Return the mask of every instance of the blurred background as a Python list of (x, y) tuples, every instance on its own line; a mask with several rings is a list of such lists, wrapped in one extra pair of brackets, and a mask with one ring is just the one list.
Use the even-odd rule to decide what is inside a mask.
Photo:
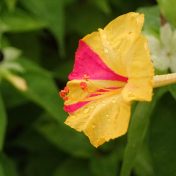
[(128, 135), (123, 136), (104, 145), (97, 149), (93, 148), (86, 137), (63, 124), (67, 116), (63, 109), (63, 102), (58, 95), (58, 91), (64, 87), (67, 81), (67, 76), (72, 69), (74, 60), (74, 54), (78, 44), (78, 40), (87, 34), (106, 24), (114, 18), (122, 14), (132, 11), (139, 11), (145, 14), (146, 19), (144, 29), (144, 33), (149, 33), (155, 36), (159, 36), (160, 22), (160, 13), (171, 23), (173, 29), (176, 22), (175, 11), (176, 0), (159, 0), (158, 3), (154, 0), (44, 0), (0, 0), (0, 176), (119, 176), (121, 171), (121, 176), (172, 176), (176, 175), (176, 127), (175, 108), (176, 87), (172, 86), (158, 90), (152, 103), (135, 103), (132, 119)]

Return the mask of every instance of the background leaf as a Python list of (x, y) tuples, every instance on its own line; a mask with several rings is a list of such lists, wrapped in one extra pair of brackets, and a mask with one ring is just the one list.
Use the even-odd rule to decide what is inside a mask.
[(48, 27), (53, 33), (56, 38), (56, 39), (60, 45), (60, 50), (63, 55), (64, 43), (64, 1), (62, 0), (36, 0), (31, 0), (25, 1), (27, 0), (21, 0), (21, 3), (37, 17), (41, 21), (47, 24)]
[(12, 160), (3, 154), (0, 154), (0, 175), (3, 176), (18, 176), (17, 173), (17, 171), (15, 165)]
[(176, 163), (176, 155), (174, 154), (176, 146), (176, 135), (175, 137), (176, 130), (175, 126), (176, 122), (175, 116), (174, 115), (172, 115), (176, 113), (175, 106), (176, 108), (176, 103), (169, 93), (167, 93), (161, 100), (158, 104), (158, 108), (155, 111), (152, 117), (152, 120), (150, 126), (150, 136), (149, 140), (151, 153), (152, 155), (154, 168), (156, 173), (156, 175), (162, 176), (171, 175), (175, 176), (176, 174), (176, 167), (175, 169)]
[(144, 32), (149, 33), (155, 35), (159, 35), (160, 23), (160, 12), (158, 6), (152, 6), (154, 7), (150, 7), (140, 8), (139, 7), (138, 12), (143, 13), (145, 17), (144, 28), (143, 26)]
[(56, 170), (54, 176), (71, 176), (69, 175), (76, 176), (90, 176), (91, 174), (87, 164), (86, 163), (81, 161), (81, 160), (80, 160), (71, 159), (67, 160), (60, 165)]
[(0, 93), (0, 151), (4, 150), (3, 149), (5, 137), (6, 126), (7, 124), (7, 119), (4, 105), (3, 100), (1, 95), (1, 91)]
[(26, 11), (20, 9), (16, 9), (16, 11), (9, 12), (7, 11), (1, 13), (0, 26), (0, 31), (5, 32), (21, 32), (25, 31), (32, 30), (40, 29), (44, 27), (44, 23), (43, 23), (29, 15)]
[(165, 18), (171, 23), (175, 26), (176, 26), (176, 16), (175, 12), (176, 2), (175, 0), (157, 0), (161, 11)]
[(119, 145), (121, 144), (117, 145), (111, 153), (107, 155), (108, 154), (101, 155), (103, 154), (100, 154), (96, 156), (91, 159), (91, 169), (94, 176), (106, 176), (113, 175), (113, 176), (117, 175), (120, 171), (120, 162), (122, 158), (123, 149), (121, 145)]
[(111, 11), (109, 4), (109, 1), (107, 0), (95, 0), (97, 1), (92, 1), (92, 3), (93, 3), (105, 13), (109, 14)]
[(39, 120), (35, 125), (35, 129), (41, 134), (48, 140), (59, 148), (66, 152), (67, 152), (72, 155), (82, 157), (84, 158), (92, 156), (94, 149), (89, 143), (88, 139), (84, 138), (86, 137), (79, 133), (78, 133), (72, 129), (71, 129), (67, 126), (63, 124), (57, 123), (56, 122), (51, 120), (46, 116), (42, 116)]
[(5, 0), (5, 1), (7, 5), (9, 10), (14, 10), (17, 2), (17, 0)]
[(148, 141), (144, 141), (144, 142), (139, 151), (136, 157), (134, 164), (134, 174), (135, 172), (137, 176), (154, 176), (156, 175), (154, 170), (153, 163), (151, 155), (148, 144)]
[(24, 79), (28, 82), (27, 83), (28, 88), (26, 92), (23, 93), (27, 96), (27, 98), (33, 101), (50, 113), (58, 122), (63, 122), (64, 114), (62, 107), (63, 106), (61, 100), (58, 96), (58, 91), (54, 82), (51, 75), (50, 76), (49, 72), (43, 70), (38, 67), (35, 64), (24, 59), (20, 61), (20, 64), (24, 67), (25, 71), (23, 74)]
[(138, 103), (133, 114), (129, 129), (128, 134), (128, 142), (125, 150), (122, 168), (121, 172), (121, 176), (126, 176), (130, 175), (130, 173), (134, 165), (134, 162), (135, 158), (139, 151), (144, 141), (145, 136), (149, 125), (150, 119), (149, 119), (156, 105), (156, 103), (161, 96), (168, 90), (166, 89), (160, 89), (156, 94), (151, 103)]

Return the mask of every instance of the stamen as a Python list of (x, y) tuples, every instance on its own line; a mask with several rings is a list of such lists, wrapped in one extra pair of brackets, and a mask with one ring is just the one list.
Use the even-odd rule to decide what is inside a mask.
[(86, 91), (88, 87), (86, 82), (80, 82), (80, 85), (81, 89), (85, 91), (85, 89)]
[(121, 89), (121, 87), (116, 88), (118, 89), (108, 89), (110, 90), (105, 92), (101, 92), (95, 91), (94, 93), (90, 94), (84, 99), (81, 101), (91, 101), (100, 99), (107, 96), (120, 93)]
[[(73, 96), (72, 92), (71, 92), (69, 93), (69, 89), (70, 88), (66, 87), (60, 93), (60, 95), (65, 101), (68, 100), (71, 102), (82, 102), (91, 101), (95, 100), (100, 99), (108, 95), (114, 94), (119, 92), (123, 86), (122, 85), (116, 86), (104, 87), (98, 84), (95, 84), (93, 81), (89, 80), (82, 80), (82, 81), (78, 83), (78, 86), (84, 91), (79, 95), (81, 96)], [(88, 79), (88, 76), (86, 75), (84, 75), (84, 78)], [(68, 92), (69, 94), (68, 96)]]
[(66, 96), (62, 98), (64, 99), (62, 100), (67, 101), (68, 99), (68, 97)]
[[(101, 86), (94, 84), (93, 81), (89, 80), (89, 82), (91, 85), (91, 86), (96, 88), (98, 92), (100, 89), (101, 94), (103, 92), (111, 91), (110, 90), (115, 88), (115, 89), (119, 87), (113, 87), (105, 88)], [(88, 92), (91, 93), (95, 93), (93, 92)]]
[(90, 77), (89, 75), (85, 74), (84, 73), (83, 78), (84, 80), (88, 81)]
[(65, 92), (68, 93), (69, 93), (69, 88), (66, 86), (64, 89)]
[(66, 94), (64, 90), (62, 90), (59, 92), (59, 96), (62, 98), (65, 97)]
[(68, 97), (67, 96), (69, 92), (69, 88), (66, 86), (64, 89), (59, 92), (59, 96), (62, 98), (64, 99), (62, 100), (66, 100), (64, 101), (68, 100)]

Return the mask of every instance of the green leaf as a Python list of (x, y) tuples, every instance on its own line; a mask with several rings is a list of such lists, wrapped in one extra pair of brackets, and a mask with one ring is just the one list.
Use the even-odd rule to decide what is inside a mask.
[(32, 30), (40, 29), (44, 27), (45, 26), (44, 23), (43, 23), (36, 19), (32, 17), (25, 11), (20, 9), (16, 9), (15, 11), (11, 12), (6, 11), (1, 14), (0, 25), (0, 32), (22, 32)]
[(24, 92), (24, 95), (30, 100), (34, 102), (40, 106), (45, 109), (45, 111), (49, 113), (54, 118), (59, 122), (63, 123), (63, 119), (65, 118), (65, 114), (62, 107), (63, 105), (62, 101), (58, 95), (58, 91), (51, 74), (44, 70), (39, 67), (32, 62), (28, 61), (27, 60), (23, 58), (24, 59), (19, 59), (18, 63), (19, 62), (25, 70), (25, 71), (26, 72), (22, 73), (22, 77), (26, 80), (27, 84), (27, 91)]
[[(94, 31), (101, 27), (105, 27), (103, 26), (108, 22), (108, 18), (100, 11), (94, 6), (88, 5), (84, 5), (84, 6), (80, 4), (80, 5), (75, 7), (74, 9), (70, 9), (67, 15), (67, 26), (68, 26), (67, 30), (72, 32), (76, 32), (82, 35), (82, 36), (92, 32), (93, 31)], [(72, 20), (72, 16), (74, 16), (74, 20)]]
[(155, 95), (153, 98), (152, 102), (148, 103), (144, 102), (138, 103), (138, 105), (136, 107), (132, 117), (131, 122), (128, 133), (128, 141), (127, 145), (125, 149), (124, 158), (121, 172), (121, 176), (129, 176), (132, 169), (134, 165), (135, 158), (139, 151), (143, 142), (149, 125), (150, 119), (150, 117), (156, 105), (156, 103), (161, 96), (168, 90), (166, 89), (160, 89)]
[(118, 14), (120, 15), (130, 11), (135, 11), (136, 9), (136, 8), (148, 5), (152, 5), (148, 2), (150, 1), (146, 1), (132, 0), (134, 1), (128, 0), (124, 0), (126, 1), (120, 0), (111, 0), (112, 6), (114, 10), (115, 8), (115, 12), (116, 16)]
[(55, 153), (51, 151), (42, 151), (46, 153), (41, 153), (31, 154), (29, 158), (28, 157), (28, 162), (24, 172), (25, 174), (23, 175), (28, 176), (53, 176), (53, 173), (55, 169), (59, 163), (59, 160), (62, 159), (60, 155), (59, 157), (59, 153)]
[[(39, 35), (41, 35), (40, 30), (39, 31), (35, 31), (19, 33), (16, 33), (12, 35), (10, 35), (10, 41), (11, 45), (12, 45), (19, 49), (25, 57), (30, 58), (30, 60), (37, 62), (40, 62), (40, 59), (42, 58), (42, 61), (43, 62), (43, 57), (42, 57), (41, 56), (41, 49), (42, 47), (39, 39)], [(49, 56), (47, 55), (44, 56), (47, 57), (47, 60)], [(48, 47), (48, 42), (47, 45)], [(42, 53), (43, 55), (43, 52)]]
[(176, 176), (176, 156), (175, 152), (176, 146), (176, 127), (175, 129), (176, 120), (175, 116), (176, 112), (176, 102), (170, 94), (168, 93), (161, 99), (158, 105), (158, 107), (155, 111), (152, 117), (152, 119), (150, 127), (150, 136), (149, 140), (150, 144), (150, 150), (152, 155), (153, 163), (156, 174), (156, 175), (161, 176)]
[(3, 154), (0, 154), (0, 176), (17, 176), (17, 172), (14, 162), (9, 158)]
[(5, 108), (10, 108), (21, 105), (21, 104), (26, 103), (27, 99), (22, 95), (21, 94), (18, 90), (13, 87), (9, 82), (3, 80), (1, 83), (2, 86), (1, 87), (2, 94), (5, 106), (7, 107)]
[(61, 52), (63, 52), (64, 44), (64, 1), (62, 0), (26, 0), (21, 0), (22, 4), (29, 10), (39, 19), (45, 23), (47, 24), (47, 26), (55, 36), (57, 40), (60, 45)]
[(17, 0), (5, 0), (6, 3), (9, 10), (14, 10), (17, 2)]
[(5, 176), (3, 166), (3, 162), (1, 158), (1, 155), (0, 157), (0, 174), (1, 176)]
[(151, 156), (148, 145), (149, 144), (145, 142), (141, 148), (136, 158), (134, 166), (134, 172), (135, 172), (137, 176), (155, 176), (154, 167), (153, 169), (153, 164)]
[(2, 98), (1, 91), (0, 94), (0, 151), (4, 150), (3, 149), (5, 135), (6, 127), (7, 124), (6, 119), (7, 118), (6, 115), (4, 104)]
[(93, 154), (94, 150), (94, 149), (86, 138), (81, 134), (67, 126), (63, 123), (56, 123), (56, 122), (52, 120), (50, 116), (44, 115), (46, 116), (43, 116), (37, 121), (35, 125), (35, 129), (41, 134), (49, 141), (60, 149), (72, 155), (82, 157), (89, 157)]
[(123, 149), (122, 146), (118, 145), (113, 151), (110, 152), (112, 153), (102, 154), (98, 154), (91, 158), (91, 170), (94, 176), (114, 176), (118, 174), (120, 170), (120, 169), (119, 165), (122, 158)]
[(70, 60), (68, 61), (64, 61), (63, 64), (60, 60), (60, 63), (54, 73), (55, 76), (60, 80), (64, 81), (68, 79), (68, 76), (72, 69), (74, 64), (73, 61), (74, 60)]
[(166, 19), (176, 27), (176, 12), (175, 14), (176, 1), (174, 0), (157, 0), (159, 5), (159, 7), (162, 13)]
[(51, 152), (57, 151), (54, 153), (58, 152), (58, 148), (47, 140), (44, 135), (39, 132), (34, 128), (28, 125), (25, 129), (26, 130), (22, 132), (18, 138), (16, 138), (13, 144), (21, 148), (25, 148), (27, 150), (32, 153), (40, 153), (41, 155), (47, 151), (53, 151)]
[(109, 4), (109, 1), (107, 0), (93, 0), (92, 3), (93, 3), (101, 10), (106, 14), (109, 14), (111, 11)]
[(175, 99), (176, 101), (176, 85), (174, 84), (169, 86), (169, 90), (172, 95)]
[(61, 164), (59, 166), (56, 170), (54, 176), (88, 176), (93, 175), (90, 172), (88, 165), (88, 163), (87, 162), (83, 160), (73, 159), (69, 159), (67, 160)]
[(160, 12), (158, 6), (154, 6), (150, 7), (147, 7), (139, 8), (137, 11), (144, 14), (145, 15), (144, 28), (143, 26), (144, 32), (149, 33), (156, 35), (159, 35), (160, 23)]

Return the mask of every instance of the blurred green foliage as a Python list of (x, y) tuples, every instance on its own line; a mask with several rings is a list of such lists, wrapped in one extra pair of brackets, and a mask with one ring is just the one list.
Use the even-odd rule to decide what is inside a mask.
[[(175, 126), (176, 122), (175, 116), (176, 112), (176, 86), (171, 86), (156, 90), (152, 103), (137, 103), (133, 108), (133, 114), (128, 134), (104, 145), (97, 149), (93, 148), (86, 137), (64, 125), (64, 121), (67, 116), (62, 107), (64, 102), (58, 97), (58, 91), (63, 88), (67, 80), (67, 75), (71, 71), (74, 60), (74, 53), (77, 46), (78, 40), (86, 34), (95, 30), (99, 27), (103, 27), (108, 21), (121, 14), (131, 11), (138, 11), (145, 14), (145, 18), (144, 33), (150, 33), (154, 35), (159, 35), (160, 21), (160, 12), (174, 27), (175, 23), (175, 0), (158, 0), (159, 7), (155, 1), (145, 0), (64, 0), (0, 0), (0, 49), (1, 53), (0, 70), (0, 176), (115, 176), (119, 175), (124, 176), (176, 176), (176, 130)], [(16, 76), (21, 80), (20, 82), (13, 78), (11, 82), (7, 76)], [(27, 84), (27, 89), (25, 92), (21, 87)]]

